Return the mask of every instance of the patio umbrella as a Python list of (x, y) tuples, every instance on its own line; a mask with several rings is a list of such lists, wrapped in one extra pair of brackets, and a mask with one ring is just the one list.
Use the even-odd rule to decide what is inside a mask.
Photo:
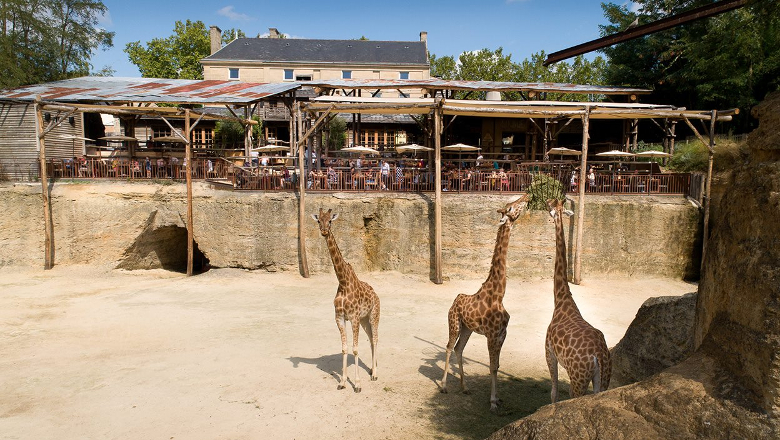
[(362, 146), (355, 146), (351, 147), (345, 147), (338, 151), (340, 151), (352, 153), (367, 154), (377, 154), (375, 155), (381, 154), (377, 150), (370, 148)]
[(285, 151), (289, 151), (289, 147), (287, 147), (279, 145), (268, 145), (261, 147), (253, 148), (252, 151), (265, 152)]
[(637, 153), (636, 152), (636, 157), (672, 157), (672, 154), (666, 153), (662, 151), (656, 150), (649, 150)]
[(620, 157), (633, 157), (636, 155), (635, 154), (627, 152), (616, 150), (606, 151), (608, 152), (597, 153), (596, 156)]
[(396, 147), (396, 151), (400, 153), (404, 153), (412, 151), (414, 152), (419, 151), (432, 151), (433, 149), (428, 147), (422, 146), (415, 144), (407, 144), (409, 145), (404, 145)]
[(72, 148), (73, 156), (75, 156), (75, 140), (91, 141), (94, 142), (94, 140), (89, 138), (73, 135), (68, 134), (61, 136), (62, 137), (60, 138), (72, 140)]
[(115, 135), (111, 136), (107, 136), (98, 138), (98, 139), (107, 141), (112, 142), (135, 141), (139, 140), (138, 139), (134, 137), (127, 136), (121, 135)]
[(446, 151), (458, 151), (459, 166), (459, 170), (462, 166), (461, 157), (461, 152), (472, 152), (481, 150), (482, 148), (459, 143), (442, 147), (441, 146), (441, 150)]
[(181, 138), (177, 136), (162, 136), (151, 139), (151, 141), (156, 142), (163, 142), (180, 143), (184, 143), (185, 141)]
[(548, 152), (549, 154), (566, 155), (577, 156), (581, 156), (582, 152), (580, 151), (567, 148), (563, 147), (554, 147), (556, 148), (551, 148)]

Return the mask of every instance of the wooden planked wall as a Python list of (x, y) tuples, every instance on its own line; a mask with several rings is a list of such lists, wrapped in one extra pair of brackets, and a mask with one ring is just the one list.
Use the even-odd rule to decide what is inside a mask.
[[(0, 103), (0, 180), (35, 180), (38, 176), (38, 151), (35, 139), (35, 113), (33, 104), (18, 104)], [(82, 156), (84, 149), (85, 141), (66, 139), (62, 137), (67, 135), (84, 136), (83, 117), (82, 113), (73, 113), (74, 123), (70, 123), (68, 118), (47, 134), (45, 140), (47, 158), (56, 159), (62, 159)], [(65, 115), (54, 112), (44, 112), (51, 114), (51, 118), (60, 118)], [(44, 127), (49, 123), (44, 122)]]

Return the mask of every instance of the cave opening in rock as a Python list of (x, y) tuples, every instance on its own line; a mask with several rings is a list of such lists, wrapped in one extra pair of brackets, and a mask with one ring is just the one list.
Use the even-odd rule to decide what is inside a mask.
[[(187, 229), (182, 227), (173, 225), (167, 225), (154, 228), (147, 228), (138, 236), (133, 244), (126, 251), (117, 268), (132, 270), (161, 268), (169, 271), (186, 272), (187, 264)], [(193, 256), (193, 273), (201, 273), (209, 269), (209, 260), (200, 250), (195, 241)]]

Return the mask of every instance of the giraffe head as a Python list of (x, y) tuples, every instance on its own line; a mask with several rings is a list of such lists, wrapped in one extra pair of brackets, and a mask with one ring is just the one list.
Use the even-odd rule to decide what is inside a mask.
[(329, 209), (326, 213), (321, 207), (319, 210), (319, 214), (313, 214), (311, 215), (314, 220), (318, 222), (319, 228), (322, 236), (326, 236), (329, 235), (332, 221), (338, 219), (338, 214), (331, 214), (332, 210), (333, 209)]
[(524, 194), (516, 200), (509, 203), (503, 208), (497, 210), (498, 213), (503, 214), (499, 222), (499, 225), (504, 225), (508, 220), (511, 226), (514, 222), (527, 207), (529, 198), (527, 194)]
[(547, 204), (549, 211), (550, 215), (554, 221), (558, 219), (562, 219), (563, 215), (570, 217), (575, 213), (569, 210), (564, 208), (564, 200), (551, 199), (547, 200)]

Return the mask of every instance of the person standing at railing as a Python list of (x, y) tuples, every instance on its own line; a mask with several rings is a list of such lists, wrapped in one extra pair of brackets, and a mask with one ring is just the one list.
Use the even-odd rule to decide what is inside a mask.
[(178, 171), (179, 167), (179, 161), (178, 157), (174, 156), (172, 156), (170, 160), (171, 176), (173, 178), (179, 175)]
[(390, 166), (388, 162), (386, 161), (382, 161), (381, 168), (381, 188), (382, 190), (386, 190), (389, 183)]
[(596, 184), (595, 179), (595, 172), (593, 167), (590, 167), (588, 174), (588, 179), (589, 185), (592, 191), (594, 189)]
[(336, 172), (332, 166), (328, 166), (327, 171), (327, 175), (328, 189), (331, 189), (335, 187), (337, 183), (337, 176)]
[(151, 178), (152, 170), (152, 166), (149, 157), (145, 157), (145, 167), (147, 178)]

